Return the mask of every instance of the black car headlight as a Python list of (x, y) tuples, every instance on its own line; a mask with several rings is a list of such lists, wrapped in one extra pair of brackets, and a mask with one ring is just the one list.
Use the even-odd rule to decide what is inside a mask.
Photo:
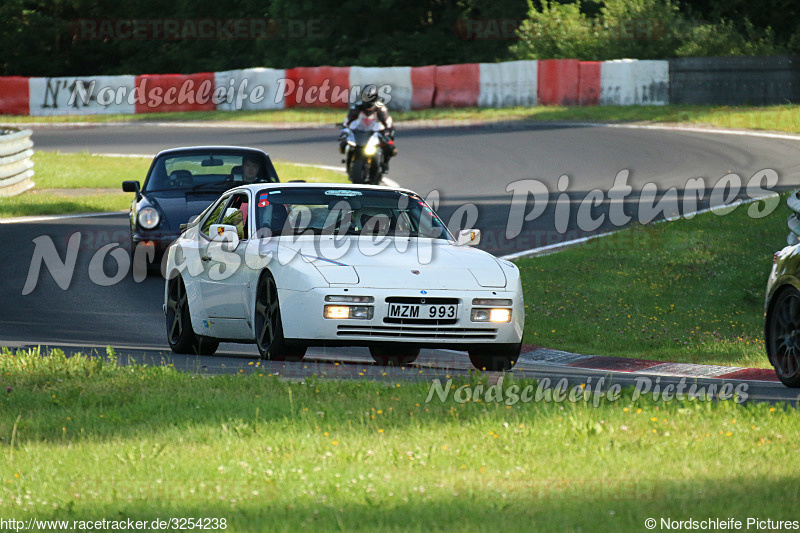
[(144, 229), (149, 230), (155, 228), (159, 224), (160, 220), (160, 216), (158, 211), (153, 207), (144, 207), (139, 211), (137, 219), (140, 226)]

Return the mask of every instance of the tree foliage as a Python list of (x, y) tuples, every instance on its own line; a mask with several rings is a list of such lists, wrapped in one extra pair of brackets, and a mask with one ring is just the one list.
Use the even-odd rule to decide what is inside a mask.
[[(559, 0), (378, 0), (368, 3), (357, 0), (185, 0), (155, 0), (1, 0), (0, 9), (0, 75), (56, 76), (64, 75), (208, 72), (261, 66), (277, 68), (326, 65), (388, 66), (490, 62), (519, 58), (575, 57), (582, 59), (604, 59), (621, 57), (660, 58), (687, 55), (761, 54), (800, 50), (800, 9), (794, 0), (774, 0), (768, 4), (754, 0)], [(196, 20), (257, 19), (270, 21), (266, 38), (172, 39), (81, 38), (81, 20)], [(521, 23), (518, 40), (513, 30)], [(506, 28), (499, 33), (490, 29)]]

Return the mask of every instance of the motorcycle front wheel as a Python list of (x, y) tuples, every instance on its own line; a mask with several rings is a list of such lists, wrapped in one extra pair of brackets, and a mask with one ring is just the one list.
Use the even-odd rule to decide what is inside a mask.
[(351, 162), (349, 172), (349, 178), (351, 182), (355, 184), (359, 184), (364, 183), (365, 179), (365, 161), (359, 157), (355, 157)]

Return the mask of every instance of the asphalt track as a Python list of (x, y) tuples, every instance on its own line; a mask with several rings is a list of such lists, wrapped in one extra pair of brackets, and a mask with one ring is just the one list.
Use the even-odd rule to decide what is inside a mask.
[[(637, 190), (650, 181), (662, 192), (675, 185), (681, 191), (689, 178), (704, 177), (709, 186), (731, 171), (747, 181), (756, 172), (769, 167), (779, 175), (777, 190), (800, 186), (800, 150), (798, 141), (707, 133), (613, 129), (584, 126), (512, 124), (440, 129), (398, 129), (399, 157), (392, 161), (391, 179), (426, 196), (435, 189), (441, 197), (440, 213), (447, 222), (453, 210), (468, 202), (478, 206), (477, 226), (484, 231), (483, 248), (500, 255), (583, 236), (575, 221), (576, 204), (592, 189), (608, 190), (619, 170), (628, 169), (633, 193), (625, 204), (627, 213), (636, 215)], [(48, 344), (73, 349), (113, 346), (125, 357), (154, 361), (166, 358), (178, 367), (213, 373), (252, 369), (256, 351), (248, 345), (222, 344), (218, 357), (186, 357), (169, 355), (164, 336), (163, 281), (153, 277), (137, 282), (129, 275), (113, 286), (101, 287), (89, 280), (89, 263), (95, 251), (108, 242), (127, 243), (126, 216), (115, 215), (0, 225), (0, 242), (4, 243), (4, 259), (0, 265), (0, 345)], [(336, 128), (275, 130), (252, 127), (218, 128), (129, 125), (80, 128), (34, 128), (36, 149), (71, 152), (153, 154), (162, 149), (190, 145), (245, 145), (265, 149), (273, 158), (322, 165), (341, 165), (335, 148)], [(315, 373), (339, 377), (373, 376), (379, 379), (429, 379), (436, 375), (469, 372), (468, 359), (450, 352), (425, 352), (418, 365), (402, 370), (373, 367), (365, 350), (310, 350), (307, 363), (281, 365), (269, 362), (264, 368), (289, 378)], [(36, 237), (49, 236), (63, 259), (67, 241), (74, 232), (81, 232), (81, 246), (69, 287), (63, 291), (44, 267), (34, 291), (22, 297)], [(509, 183), (527, 179), (541, 180), (550, 190), (550, 205), (540, 217), (525, 224), (521, 235), (511, 240), (504, 239), (512, 196), (506, 189)], [(522, 360), (516, 372), (528, 377), (563, 376), (577, 382), (609, 373), (549, 367)], [(573, 201), (568, 231), (555, 231), (553, 218), (558, 178), (565, 173), (571, 179), (567, 191)], [(750, 391), (751, 399), (796, 401), (797, 393), (778, 384), (753, 382)], [(613, 378), (622, 383), (633, 378), (616, 372)], [(785, 235), (775, 235), (775, 249), (782, 247)], [(113, 261), (105, 266), (108, 277), (115, 273)], [(596, 215), (608, 209), (608, 202), (594, 211)], [(607, 220), (597, 231), (612, 229)], [(352, 364), (335, 365), (333, 360)]]

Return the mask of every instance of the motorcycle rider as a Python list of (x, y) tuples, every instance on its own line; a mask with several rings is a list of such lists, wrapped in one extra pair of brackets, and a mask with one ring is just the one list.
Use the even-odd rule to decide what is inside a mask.
[(386, 140), (382, 139), (381, 146), (383, 157), (382, 169), (384, 174), (389, 172), (389, 159), (397, 154), (397, 149), (394, 143), (394, 134), (393, 121), (385, 104), (378, 99), (376, 86), (372, 83), (364, 87), (360, 95), (361, 101), (357, 104), (351, 106), (343, 123), (343, 129), (340, 135), (340, 153), (344, 153), (346, 145), (346, 133), (351, 123), (357, 119), (362, 112), (368, 117), (375, 113), (383, 128), (380, 132)]

